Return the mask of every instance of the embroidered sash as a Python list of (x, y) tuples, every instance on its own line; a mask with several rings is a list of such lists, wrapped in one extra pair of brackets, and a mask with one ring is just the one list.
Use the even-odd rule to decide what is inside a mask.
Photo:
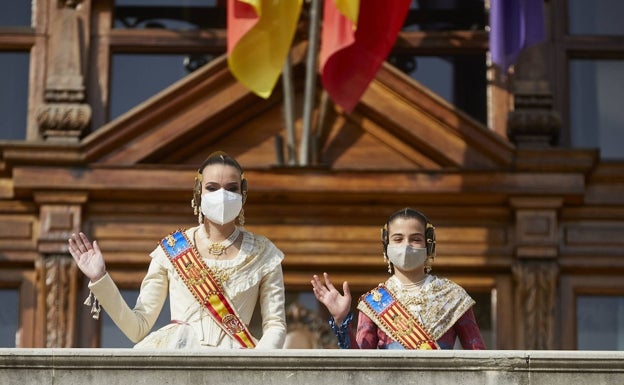
[(243, 347), (248, 348), (255, 348), (255, 343), (251, 334), (240, 318), (221, 286), (214, 278), (214, 272), (203, 262), (197, 250), (188, 239), (183, 231), (178, 230), (162, 240), (160, 244), (181, 278), (198, 302), (204, 306), (217, 324), (231, 337)]
[(437, 343), (426, 331), (422, 325), (394, 296), (382, 283), (380, 285), (362, 296), (358, 308), (373, 320), (377, 326), (407, 349), (412, 349), (431, 350), (440, 349)]

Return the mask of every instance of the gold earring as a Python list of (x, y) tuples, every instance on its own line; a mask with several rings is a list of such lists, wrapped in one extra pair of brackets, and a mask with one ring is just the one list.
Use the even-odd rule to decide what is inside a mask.
[(392, 264), (385, 253), (383, 254), (384, 258), (384, 261), (387, 262), (388, 266), (388, 268), (387, 270), (389, 274), (392, 274)]
[(241, 208), (241, 210), (238, 216), (239, 225), (242, 226), (244, 226), (245, 222), (244, 209)]
[(193, 209), (193, 214), (197, 216), (199, 225), (203, 224), (204, 219), (203, 214), (197, 204), (195, 197), (193, 197), (191, 201), (191, 206)]
[(429, 257), (425, 266), (425, 272), (426, 274), (430, 274), (432, 270), (431, 262), (433, 261), (433, 258)]

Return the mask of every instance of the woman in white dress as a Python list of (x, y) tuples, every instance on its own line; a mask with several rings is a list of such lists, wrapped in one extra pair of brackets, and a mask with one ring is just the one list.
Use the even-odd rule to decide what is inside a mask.
[[(210, 155), (199, 168), (195, 183), (192, 205), (199, 220), (199, 226), (174, 233), (164, 238), (156, 249), (150, 254), (152, 258), (135, 306), (131, 309), (121, 296), (115, 283), (107, 273), (103, 255), (96, 241), (91, 242), (84, 233), (72, 234), (69, 240), (69, 250), (80, 269), (89, 280), (90, 297), (96, 317), (101, 306), (125, 335), (136, 344), (135, 348), (282, 348), (286, 332), (284, 303), (285, 299), (281, 264), (284, 254), (266, 237), (243, 230), (244, 217), (242, 208), (247, 194), (246, 181), (241, 167), (236, 160), (221, 151)], [(168, 294), (169, 294), (172, 323), (150, 334)], [(262, 337), (258, 340), (248, 332), (248, 326), (258, 300), (262, 318)], [(195, 256), (194, 265), (176, 258), (188, 255), (175, 255), (181, 248)]]

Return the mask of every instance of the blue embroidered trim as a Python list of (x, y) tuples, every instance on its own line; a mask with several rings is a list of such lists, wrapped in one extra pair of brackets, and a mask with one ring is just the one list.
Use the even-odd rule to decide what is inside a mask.
[(350, 332), (349, 334), (350, 325), (353, 319), (353, 315), (350, 311), (349, 313), (340, 326), (337, 326), (333, 317), (331, 315), (329, 321), (329, 325), (331, 329), (336, 336), (338, 340), (338, 346), (342, 349), (350, 349)]

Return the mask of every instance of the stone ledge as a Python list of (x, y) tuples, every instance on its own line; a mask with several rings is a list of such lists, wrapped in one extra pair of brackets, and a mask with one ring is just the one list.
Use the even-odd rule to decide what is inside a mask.
[(124, 384), (221, 384), (236, 385), (262, 383), (273, 385), (325, 383), (335, 385), (349, 384), (376, 385), (392, 382), (392, 385), (420, 383), (427, 384), (529, 384), (568, 385), (576, 383), (607, 384), (624, 383), (624, 352), (600, 351), (418, 351), (342, 350), (240, 350), (156, 351), (124, 349), (0, 349), (0, 384), (76, 385), (81, 384), (111, 385)]

